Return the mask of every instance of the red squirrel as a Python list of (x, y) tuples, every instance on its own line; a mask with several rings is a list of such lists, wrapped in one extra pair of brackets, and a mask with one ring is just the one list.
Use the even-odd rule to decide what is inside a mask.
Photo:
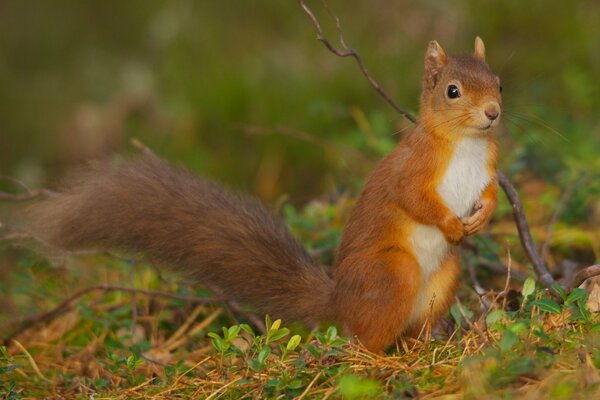
[(216, 288), (229, 297), (256, 307), (274, 317), (307, 322), (336, 321), (346, 334), (356, 338), (372, 351), (381, 353), (400, 336), (417, 334), (426, 320), (435, 323), (448, 309), (453, 298), (459, 274), (458, 245), (464, 237), (474, 234), (487, 224), (496, 206), (497, 185), (496, 178), (497, 145), (494, 132), (501, 112), (501, 88), (498, 78), (485, 62), (485, 49), (481, 38), (476, 38), (474, 55), (448, 56), (435, 40), (430, 42), (426, 51), (419, 121), (378, 165), (368, 179), (344, 231), (332, 276), (312, 258), (281, 222), (257, 202), (170, 165), (154, 156), (147, 156), (116, 165), (95, 168), (66, 185), (58, 196), (45, 200), (36, 206), (33, 218), (43, 238), (54, 245), (66, 248), (89, 246), (118, 247), (147, 254), (153, 260), (173, 266), (191, 278)]

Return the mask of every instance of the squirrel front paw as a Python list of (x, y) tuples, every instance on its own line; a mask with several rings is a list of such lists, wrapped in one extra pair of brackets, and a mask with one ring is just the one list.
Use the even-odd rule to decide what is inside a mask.
[(481, 230), (482, 228), (486, 226), (490, 219), (493, 211), (493, 208), (487, 206), (485, 202), (480, 201), (475, 204), (474, 209), (473, 207), (474, 212), (471, 216), (462, 218), (461, 223), (463, 224), (465, 235), (470, 236)]
[(448, 242), (455, 245), (459, 244), (462, 240), (465, 234), (463, 223), (455, 216), (451, 215), (443, 221), (443, 222), (439, 227)]

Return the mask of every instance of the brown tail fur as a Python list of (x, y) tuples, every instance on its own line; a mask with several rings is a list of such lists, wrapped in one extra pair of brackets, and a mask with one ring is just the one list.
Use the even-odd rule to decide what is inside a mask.
[(253, 199), (244, 198), (210, 182), (199, 179), (186, 171), (171, 166), (155, 157), (148, 156), (113, 166), (96, 167), (69, 183), (58, 197), (43, 201), (33, 209), (33, 219), (41, 235), (52, 244), (65, 248), (74, 248), (92, 245), (123, 248), (129, 250), (143, 252), (152, 258), (171, 266), (194, 279), (220, 289), (226, 296), (254, 306), (275, 317), (312, 322), (333, 319), (331, 301), (334, 282), (292, 236), (280, 221)]

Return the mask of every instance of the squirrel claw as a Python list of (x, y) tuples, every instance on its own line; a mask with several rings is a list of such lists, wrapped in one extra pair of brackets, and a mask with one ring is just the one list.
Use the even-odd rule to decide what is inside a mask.
[(463, 225), (466, 236), (470, 236), (476, 233), (482, 229), (487, 223), (487, 219), (484, 213), (480, 207), (474, 214), (468, 217), (464, 217), (460, 219)]

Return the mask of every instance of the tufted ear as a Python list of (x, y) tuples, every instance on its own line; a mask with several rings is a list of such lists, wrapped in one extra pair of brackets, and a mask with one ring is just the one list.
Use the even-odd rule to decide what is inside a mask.
[(426, 87), (431, 88), (435, 87), (442, 69), (448, 63), (448, 59), (444, 51), (437, 41), (434, 40), (430, 42), (426, 51), (424, 66), (425, 66), (424, 81)]
[(482, 61), (485, 61), (485, 46), (482, 39), (478, 36), (475, 39), (474, 53), (474, 57)]

